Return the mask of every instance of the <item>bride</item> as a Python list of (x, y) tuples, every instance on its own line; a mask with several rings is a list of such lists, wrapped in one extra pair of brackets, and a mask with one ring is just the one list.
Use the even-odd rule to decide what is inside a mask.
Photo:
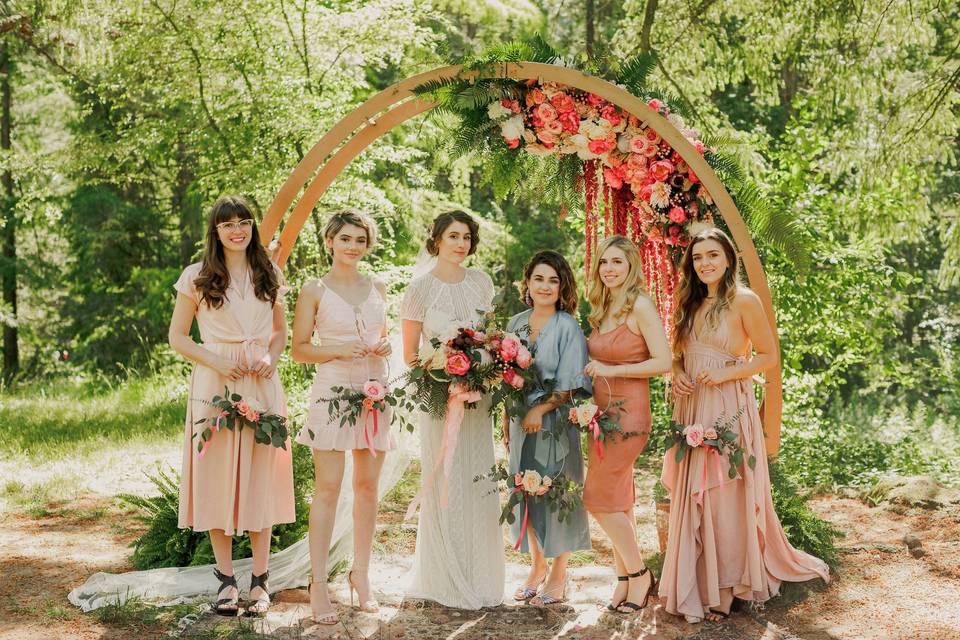
[[(435, 481), (421, 490), (422, 498), (411, 584), (406, 597), (432, 600), (449, 607), (471, 609), (500, 605), (503, 599), (505, 564), (503, 541), (498, 519), (500, 509), (498, 496), (472, 482), (475, 476), (488, 472), (495, 460), (488, 398), (483, 398), (475, 409), (466, 411), (453, 458), (453, 472), (447, 481), (441, 472)], [(436, 267), (413, 280), (405, 292), (401, 307), (404, 358), (407, 363), (415, 362), (420, 347), (456, 321), (472, 322), (478, 318), (478, 310), (489, 310), (492, 304), (493, 286), (490, 276), (479, 270), (462, 267), (461, 263), (475, 252), (479, 239), (479, 225), (466, 213), (454, 211), (441, 214), (433, 222), (426, 249), (436, 260)], [(421, 472), (426, 479), (434, 467), (441, 447), (444, 422), (421, 414), (419, 430), (421, 442)], [(441, 505), (441, 486), (449, 481), (446, 507)]]

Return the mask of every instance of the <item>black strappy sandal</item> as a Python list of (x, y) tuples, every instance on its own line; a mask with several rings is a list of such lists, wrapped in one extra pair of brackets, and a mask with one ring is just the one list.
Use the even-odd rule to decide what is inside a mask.
[[(650, 577), (651, 581), (644, 598), (643, 603), (639, 605), (635, 603), (627, 601), (622, 602), (615, 610), (619, 613), (634, 613), (640, 611), (646, 607), (650, 597), (656, 588), (657, 582), (652, 573)], [(639, 578), (648, 573), (650, 573), (648, 568), (644, 567), (641, 571), (627, 575), (627, 579)], [(625, 607), (630, 611), (624, 611), (620, 608)]]
[(215, 603), (214, 609), (217, 614), (224, 616), (237, 616), (239, 609), (238, 600), (239, 598), (238, 589), (235, 575), (228, 576), (219, 571), (216, 567), (213, 570), (215, 577), (222, 583), (217, 592), (219, 596), (225, 590), (232, 587), (236, 590), (232, 598), (219, 598)]
[(262, 575), (251, 575), (250, 591), (252, 592), (257, 587), (261, 588), (262, 594), (247, 608), (247, 612), (252, 615), (262, 615), (266, 614), (270, 606), (271, 602), (268, 589), (267, 580), (269, 576), (269, 571), (265, 571)]
[(708, 622), (714, 622), (718, 623), (721, 622), (729, 617), (729, 612), (724, 612), (712, 609), (707, 610), (707, 615), (713, 615), (718, 616), (722, 619), (718, 620), (711, 620), (707, 619)]
[[(613, 612), (617, 612), (619, 606), (620, 606), (626, 601), (626, 597), (619, 602), (620, 603), (614, 604), (611, 602), (606, 605), (606, 610)], [(625, 575), (620, 577), (618, 574), (617, 578), (618, 582), (629, 582), (629, 577)]]

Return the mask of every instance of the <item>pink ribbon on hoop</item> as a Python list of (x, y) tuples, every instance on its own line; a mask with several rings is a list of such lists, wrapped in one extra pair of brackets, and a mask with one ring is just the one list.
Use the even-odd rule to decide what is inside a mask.
[(592, 431), (595, 444), (596, 445), (599, 462), (603, 463), (603, 447), (601, 438), (602, 432), (598, 421), (595, 417), (588, 426), (588, 429)]
[[(521, 529), (516, 543), (513, 550), (519, 551), (520, 548), (525, 535), (525, 531), (528, 523), (528, 500), (525, 494), (523, 496), (524, 512)], [(519, 486), (515, 488), (514, 492), (523, 494), (523, 486)]]
[[(228, 414), (222, 410), (217, 416), (214, 422), (212, 430), (214, 433), (220, 431), (220, 421)], [(205, 441), (203, 446), (201, 450), (197, 457), (202, 459), (210, 445), (212, 441), (212, 433), (211, 438)]]
[(441, 487), (440, 506), (446, 509), (448, 498), (449, 479), (453, 466), (453, 458), (466, 409), (464, 404), (477, 402), (483, 397), (479, 391), (471, 391), (463, 384), (450, 385), (443, 435), (440, 448), (434, 465), (419, 491), (409, 505), (404, 520), (412, 517), (420, 503), (433, 483), (442, 465), (444, 477)]
[(377, 457), (377, 451), (373, 448), (369, 430), (369, 419), (372, 414), (373, 418), (373, 437), (375, 438), (378, 433), (378, 410), (375, 405), (369, 408), (364, 421), (364, 427), (363, 431), (366, 444), (368, 449), (373, 457)]
[(716, 462), (715, 467), (720, 486), (725, 486), (725, 480), (722, 472), (721, 465), (720, 454), (714, 447), (706, 446), (704, 463), (700, 489), (696, 499), (697, 504), (702, 504), (702, 499), (706, 488), (707, 476), (708, 474), (707, 467), (712, 453)]

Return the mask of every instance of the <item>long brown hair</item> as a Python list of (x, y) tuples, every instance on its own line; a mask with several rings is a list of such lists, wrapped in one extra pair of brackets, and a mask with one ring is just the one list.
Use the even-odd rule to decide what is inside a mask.
[(715, 329), (718, 325), (721, 314), (731, 307), (738, 290), (741, 286), (739, 272), (739, 263), (734, 245), (729, 237), (721, 229), (713, 227), (702, 231), (694, 236), (684, 253), (680, 263), (680, 283), (676, 293), (676, 303), (673, 315), (674, 335), (673, 352), (678, 356), (683, 353), (683, 347), (691, 332), (697, 311), (706, 300), (708, 288), (695, 272), (693, 264), (693, 251), (696, 245), (707, 240), (713, 240), (720, 244), (728, 263), (726, 270), (718, 285), (716, 300), (707, 312), (705, 320), (708, 327)]
[(241, 196), (227, 196), (220, 197), (212, 206), (208, 221), (204, 253), (198, 277), (193, 282), (200, 295), (200, 300), (213, 308), (220, 308), (226, 299), (226, 291), (230, 283), (230, 275), (225, 262), (223, 246), (219, 238), (217, 225), (235, 218), (253, 220), (251, 239), (245, 252), (253, 283), (256, 297), (275, 305), (279, 288), (279, 279), (274, 266), (261, 242), (257, 225), (248, 204)]
[(588, 288), (588, 300), (591, 306), (588, 322), (594, 329), (598, 329), (614, 301), (610, 289), (604, 284), (599, 275), (600, 259), (609, 248), (614, 247), (620, 249), (625, 255), (630, 268), (622, 286), (623, 294), (622, 304), (617, 310), (614, 319), (617, 324), (629, 313), (641, 293), (645, 294), (646, 285), (643, 274), (641, 257), (635, 244), (624, 236), (615, 235), (605, 238), (598, 246), (596, 252), (597, 257), (591, 266)]
[(528, 291), (528, 283), (535, 268), (542, 263), (554, 269), (560, 280), (560, 288), (557, 301), (555, 305), (557, 309), (565, 311), (571, 315), (575, 315), (578, 304), (577, 288), (574, 274), (566, 259), (556, 251), (544, 250), (535, 254), (527, 264), (524, 269), (523, 279), (520, 285), (520, 292), (522, 297), (526, 302)]

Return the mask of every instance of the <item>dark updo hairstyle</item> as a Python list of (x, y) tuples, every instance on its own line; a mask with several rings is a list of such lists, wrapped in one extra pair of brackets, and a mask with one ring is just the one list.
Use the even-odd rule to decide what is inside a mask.
[(578, 306), (578, 293), (574, 274), (565, 257), (553, 250), (544, 250), (535, 254), (524, 268), (523, 279), (520, 285), (521, 298), (532, 307), (532, 299), (529, 295), (528, 282), (535, 268), (540, 264), (544, 264), (552, 268), (557, 274), (560, 280), (560, 288), (556, 306), (557, 310), (562, 310), (574, 315)]
[(261, 242), (256, 222), (245, 199), (239, 196), (222, 196), (212, 206), (208, 221), (205, 246), (201, 267), (194, 284), (200, 296), (200, 301), (213, 308), (220, 308), (226, 299), (226, 291), (230, 284), (230, 275), (225, 262), (223, 246), (219, 238), (217, 225), (237, 218), (241, 220), (252, 219), (253, 223), (251, 230), (251, 239), (245, 252), (256, 297), (275, 305), (279, 288), (279, 279), (277, 271)]
[(443, 213), (439, 215), (433, 220), (429, 236), (426, 242), (426, 250), (430, 255), (437, 256), (439, 251), (438, 246), (444, 232), (455, 222), (461, 222), (467, 226), (471, 235), (470, 243), (470, 248), (467, 255), (473, 255), (479, 243), (479, 225), (471, 216), (464, 212), (455, 210)]

